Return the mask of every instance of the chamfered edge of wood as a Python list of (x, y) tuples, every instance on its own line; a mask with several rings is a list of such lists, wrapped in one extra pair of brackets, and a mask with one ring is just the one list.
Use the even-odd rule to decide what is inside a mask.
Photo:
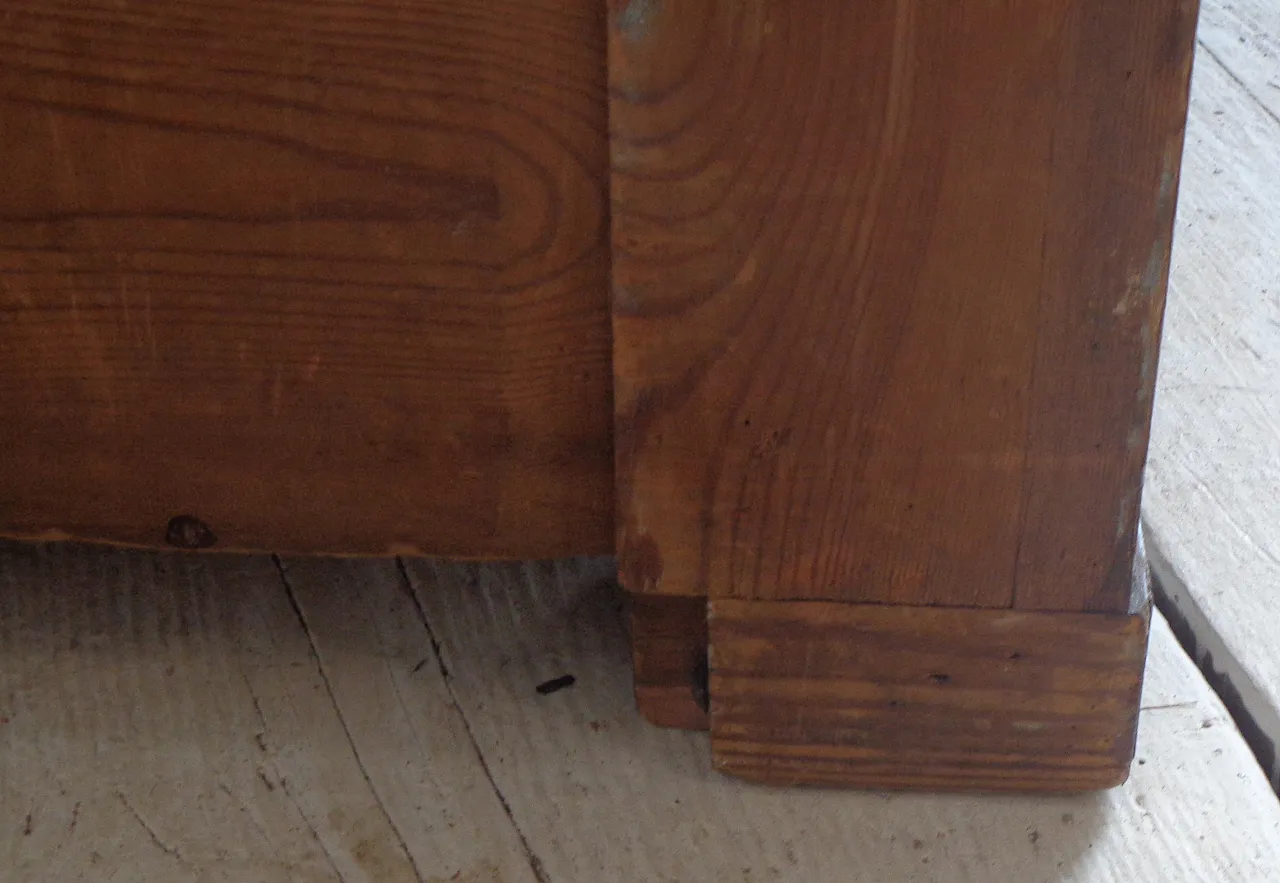
[(709, 613), (712, 753), (715, 767), (724, 773), (767, 784), (954, 791), (1076, 792), (1111, 788), (1126, 781), (1134, 751), (1149, 621), (1146, 609), (1132, 614), (1050, 613), (970, 608), (934, 608), (814, 602), (711, 601)]

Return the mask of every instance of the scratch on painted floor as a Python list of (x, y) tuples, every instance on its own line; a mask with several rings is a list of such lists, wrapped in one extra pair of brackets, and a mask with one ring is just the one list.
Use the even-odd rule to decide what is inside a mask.
[(195, 870), (176, 847), (166, 842), (161, 838), (156, 830), (131, 802), (122, 790), (117, 789), (115, 793), (121, 803), (143, 829), (158, 848), (175, 859), (189, 869)]
[(550, 883), (542, 861), (534, 851), (528, 837), (521, 828), (508, 800), (499, 787), (471, 724), (455, 691), (440, 644), (422, 603), (419, 591), (402, 559), (397, 556), (396, 563), (402, 582), (412, 600), (436, 658), (450, 702), (457, 710), (474, 756), (518, 839), (526, 860), (537, 883)]
[(272, 560), (275, 565), (288, 600), (300, 625), (308, 640), (312, 659), (337, 718), (354, 761), (380, 812), (396, 839), (397, 845), (411, 868), (417, 883), (427, 883), (400, 829), (385, 804), (381, 794), (370, 776), (366, 763), (360, 753), (346, 717), (338, 701), (315, 639), (313, 631), (307, 621), (283, 563), (278, 555), (273, 555)]
[(349, 883), (348, 879), (338, 867), (334, 858), (327, 844), (308, 815), (301, 806), (292, 791), (289, 787), (287, 781), (282, 778), (280, 781), (281, 789), (290, 802), (325, 858), (327, 863), (340, 883)]
[(1184, 470), (1196, 485), (1216, 506), (1219, 516), (1245, 541), (1270, 563), (1280, 567), (1280, 556), (1273, 552), (1267, 543), (1258, 539), (1253, 533), (1242, 526), (1229, 514), (1229, 508), (1203, 477), (1188, 463), (1167, 451), (1166, 456)]
[(242, 816), (246, 817), (261, 839), (272, 852), (277, 859), (283, 859), (277, 846), (256, 814), (244, 799), (232, 791), (220, 775), (215, 773), (215, 780), (220, 791), (235, 804), (238, 811)]

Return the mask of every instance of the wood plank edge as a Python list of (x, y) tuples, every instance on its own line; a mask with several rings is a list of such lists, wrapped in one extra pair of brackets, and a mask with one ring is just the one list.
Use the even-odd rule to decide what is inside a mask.
[(1269, 702), (1266, 693), (1255, 682), (1245, 665), (1196, 599), (1198, 592), (1188, 585), (1162, 548), (1159, 535), (1148, 536), (1153, 595), (1156, 605), (1169, 624), (1174, 635), (1223, 703), (1250, 749), (1254, 754), (1274, 790), (1280, 793), (1280, 711)]

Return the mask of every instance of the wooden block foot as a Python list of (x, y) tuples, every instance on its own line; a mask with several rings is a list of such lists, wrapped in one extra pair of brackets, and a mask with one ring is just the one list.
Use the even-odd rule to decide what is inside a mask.
[(707, 605), (705, 598), (633, 594), (631, 613), (635, 692), (638, 709), (650, 721), (659, 726), (696, 730), (708, 730), (707, 695)]
[(723, 772), (764, 783), (993, 791), (1076, 791), (1106, 788), (1125, 781), (1133, 754), (1148, 627), (1146, 611), (1130, 614), (1058, 613), (810, 602), (714, 601), (710, 605), (710, 680), (712, 744), (715, 766)]

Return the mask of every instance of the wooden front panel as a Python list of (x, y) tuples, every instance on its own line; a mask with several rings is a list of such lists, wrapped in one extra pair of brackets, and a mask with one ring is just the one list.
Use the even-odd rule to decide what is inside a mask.
[(1126, 609), (1196, 13), (1192, 0), (1117, 5), (1106, 0), (773, 2), (631, 0), (615, 5), (610, 22), (614, 319), (621, 572), (630, 590), (763, 600), (800, 598), (1045, 609)]
[(160, 544), (173, 516), (191, 516), (211, 528), (217, 547), (376, 553), (409, 548), (444, 554), (544, 556), (612, 549), (604, 9), (596, 0), (551, 3), (197, 0), (185, 3), (0, 0), (0, 533)]

